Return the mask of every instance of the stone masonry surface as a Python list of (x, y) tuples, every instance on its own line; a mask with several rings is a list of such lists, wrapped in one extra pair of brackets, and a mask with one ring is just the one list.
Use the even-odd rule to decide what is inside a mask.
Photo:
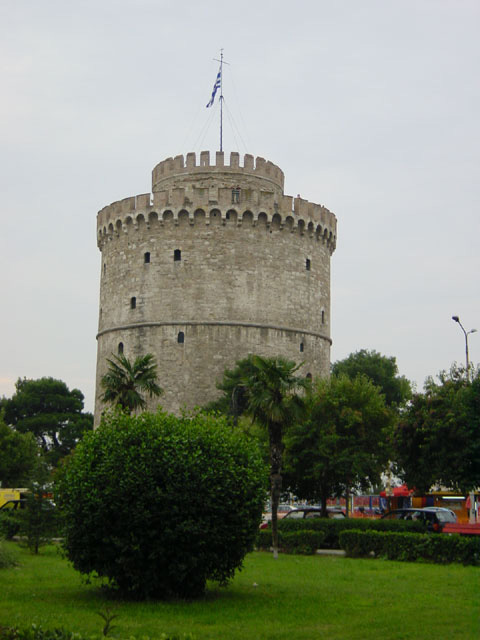
[(107, 369), (106, 359), (122, 350), (130, 358), (149, 353), (155, 354), (159, 368), (159, 381), (164, 391), (163, 396), (150, 402), (148, 407), (154, 410), (159, 402), (165, 409), (175, 412), (205, 404), (219, 395), (216, 385), (225, 370), (250, 353), (272, 356), (281, 355), (302, 364), (299, 373), (311, 376), (328, 375), (330, 363), (330, 258), (336, 246), (336, 217), (325, 207), (283, 194), (284, 174), (279, 168), (261, 158), (245, 155), (242, 167), (237, 153), (231, 153), (229, 166), (224, 163), (224, 153), (216, 153), (215, 164), (211, 165), (209, 152), (201, 152), (198, 166), (193, 153), (160, 162), (152, 172), (152, 193), (127, 198), (103, 208), (97, 215), (97, 243), (102, 254), (95, 413), (97, 425), (102, 409), (100, 381)]

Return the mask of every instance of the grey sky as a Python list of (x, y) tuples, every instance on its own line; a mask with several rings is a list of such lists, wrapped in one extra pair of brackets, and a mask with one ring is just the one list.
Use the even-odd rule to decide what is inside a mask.
[[(51, 375), (84, 392), (88, 409), (93, 410), (100, 254), (96, 247), (95, 224), (97, 211), (114, 200), (149, 191), (151, 170), (158, 161), (183, 152), (218, 149), (217, 121), (201, 136), (212, 111), (205, 109), (218, 67), (214, 60), (222, 46), (230, 66), (225, 70), (225, 102), (242, 136), (234, 133), (226, 117), (224, 149), (261, 155), (282, 167), (286, 177), (285, 191), (325, 205), (338, 216), (338, 243), (332, 259), (332, 361), (364, 347), (396, 356), (400, 371), (422, 388), (425, 377), (464, 359), (464, 336), (450, 317), (457, 313), (467, 329), (480, 326), (479, 243), (480, 167), (480, 3), (476, 0), (350, 0), (209, 2), (145, 0), (0, 0), (0, 183), (2, 310), (0, 317), (0, 394), (12, 395), (16, 378)], [(470, 338), (471, 360), (480, 361), (480, 332)]]

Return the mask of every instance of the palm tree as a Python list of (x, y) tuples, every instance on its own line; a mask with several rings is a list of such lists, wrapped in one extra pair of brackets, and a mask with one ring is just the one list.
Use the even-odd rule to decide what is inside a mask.
[(102, 397), (102, 401), (118, 406), (129, 414), (138, 409), (145, 409), (147, 404), (142, 394), (147, 394), (151, 397), (160, 396), (163, 392), (157, 381), (157, 367), (154, 356), (150, 354), (137, 357), (133, 363), (124, 355), (113, 355), (113, 359), (107, 359), (109, 367), (108, 372), (101, 378), (101, 386), (105, 391)]
[(270, 480), (272, 515), (272, 541), (274, 558), (278, 558), (278, 520), (277, 516), (278, 506), (282, 489), (282, 467), (283, 445), (282, 438), (285, 428), (300, 418), (303, 410), (303, 400), (294, 391), (307, 386), (307, 381), (295, 375), (300, 365), (280, 357), (268, 358), (254, 355), (236, 364), (246, 373), (242, 379), (242, 384), (247, 394), (247, 412), (267, 429), (269, 438)]

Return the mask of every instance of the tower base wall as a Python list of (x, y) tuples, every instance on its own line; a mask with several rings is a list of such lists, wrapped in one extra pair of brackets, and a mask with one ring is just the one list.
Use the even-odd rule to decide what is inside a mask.
[(236, 362), (252, 353), (268, 357), (275, 357), (279, 355), (301, 364), (298, 375), (313, 377), (329, 375), (331, 339), (326, 335), (316, 334), (290, 328), (232, 323), (179, 323), (147, 323), (136, 326), (126, 326), (102, 331), (98, 336), (97, 382), (95, 416), (98, 422), (104, 406), (100, 399), (101, 393), (100, 380), (107, 370), (107, 359), (118, 353), (119, 344), (123, 344), (123, 352), (130, 360), (150, 352), (156, 357), (160, 374), (159, 383), (164, 391), (160, 398), (147, 399), (149, 410), (155, 410), (159, 404), (167, 411), (177, 413), (184, 409), (192, 409), (197, 406), (202, 406), (219, 397), (221, 393), (216, 387), (217, 382), (222, 380), (225, 369), (234, 367)]

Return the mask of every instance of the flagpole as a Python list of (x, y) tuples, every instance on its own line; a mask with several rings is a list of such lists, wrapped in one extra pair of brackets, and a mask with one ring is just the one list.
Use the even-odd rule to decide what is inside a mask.
[(223, 47), (221, 50), (221, 55), (220, 59), (213, 59), (221, 63), (220, 64), (220, 99), (219, 97), (220, 103), (220, 152), (223, 152), (223, 104), (224, 100), (223, 93), (223, 65), (226, 64), (228, 65), (229, 63), (224, 61), (223, 56)]
[(220, 79), (220, 91), (221, 89), (220, 98), (220, 152), (223, 152), (223, 47), (221, 50), (220, 70), (221, 74)]
[(220, 88), (220, 152), (223, 152), (223, 103), (224, 99), (223, 94), (223, 64), (230, 64), (223, 61), (223, 47), (221, 50), (221, 56), (220, 60), (214, 59), (220, 63), (220, 68), (215, 81), (211, 97), (206, 107), (208, 108), (213, 106), (215, 98), (218, 88)]

